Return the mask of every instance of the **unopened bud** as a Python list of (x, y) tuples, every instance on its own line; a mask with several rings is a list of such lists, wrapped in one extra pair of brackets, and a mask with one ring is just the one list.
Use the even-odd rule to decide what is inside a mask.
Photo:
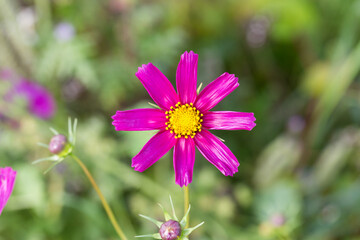
[(66, 136), (62, 135), (63, 134), (58, 134), (51, 138), (49, 145), (49, 151), (54, 154), (60, 154), (65, 148), (67, 144), (67, 140)]
[(178, 239), (178, 238), (181, 234), (181, 228), (180, 223), (174, 220), (168, 220), (168, 221), (162, 224), (159, 231), (162, 240), (173, 240)]

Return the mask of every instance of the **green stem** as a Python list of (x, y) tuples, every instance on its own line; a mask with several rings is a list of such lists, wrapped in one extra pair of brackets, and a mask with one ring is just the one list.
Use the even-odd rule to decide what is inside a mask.
[[(189, 190), (188, 186), (185, 186), (184, 189), (184, 214), (186, 214), (188, 210), (189, 206)], [(188, 228), (189, 227), (189, 223), (190, 217), (188, 214), (186, 221), (186, 227), (184, 228)]]
[(97, 193), (108, 216), (115, 230), (120, 238), (120, 239), (125, 240), (127, 240), (127, 238), (119, 225), (116, 220), (112, 211), (102, 193), (91, 174), (87, 168), (84, 164), (76, 155), (72, 154), (71, 155), (76, 162), (77, 162), (84, 172), (85, 174), (88, 178), (93, 187)]

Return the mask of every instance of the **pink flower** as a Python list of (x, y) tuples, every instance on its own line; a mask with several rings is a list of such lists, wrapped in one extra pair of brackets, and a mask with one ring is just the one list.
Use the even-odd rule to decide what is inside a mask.
[(7, 96), (7, 100), (12, 101), (14, 97), (23, 97), (26, 101), (29, 112), (42, 119), (48, 119), (52, 118), (55, 113), (56, 109), (56, 105), (55, 100), (51, 93), (44, 87), (36, 82), (30, 81), (25, 79), (21, 79), (13, 83), (12, 89), (8, 92)]
[(238, 79), (232, 74), (224, 73), (207, 86), (197, 96), (197, 71), (198, 55), (191, 51), (183, 54), (178, 66), (176, 76), (177, 94), (168, 79), (151, 63), (146, 64), (139, 68), (136, 75), (160, 109), (137, 109), (125, 111), (117, 111), (113, 118), (112, 123), (117, 131), (132, 131), (159, 130), (159, 132), (148, 141), (142, 149), (132, 160), (132, 167), (141, 172), (148, 168), (174, 147), (173, 160), (176, 183), (182, 187), (192, 182), (193, 169), (195, 158), (195, 145), (207, 160), (220, 170), (225, 176), (232, 175), (238, 171), (239, 162), (227, 146), (218, 138), (207, 130), (251, 130), (255, 125), (255, 118), (253, 113), (222, 111), (208, 111), (239, 86)]
[(52, 118), (55, 113), (56, 109), (56, 103), (54, 98), (52, 94), (43, 86), (36, 82), (32, 81), (19, 77), (14, 73), (10, 70), (0, 70), (0, 80), (4, 80), (12, 83), (10, 88), (2, 98), (8, 102), (11, 102), (18, 98), (22, 98), (26, 101), (28, 110), (30, 113), (42, 119), (47, 119)]
[(13, 189), (16, 176), (16, 171), (9, 167), (4, 167), (6, 168), (0, 168), (0, 215), (8, 200), (11, 194)]

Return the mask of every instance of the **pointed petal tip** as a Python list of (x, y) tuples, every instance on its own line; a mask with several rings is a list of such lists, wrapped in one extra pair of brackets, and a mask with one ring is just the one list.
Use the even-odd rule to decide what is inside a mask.
[[(248, 130), (250, 131), (258, 124), (254, 123), (251, 125), (250, 125)], [(254, 119), (254, 121), (255, 121), (255, 120)]]
[(233, 177), (235, 173), (236, 174), (238, 171), (238, 167), (240, 166), (239, 162), (235, 168), (235, 166), (231, 169), (224, 170), (220, 170), (220, 171), (224, 176), (228, 176)]
[(0, 171), (5, 174), (9, 174), (16, 175), (17, 173), (17, 171), (16, 171), (10, 167), (3, 167), (5, 168), (0, 168)]
[(143, 69), (149, 66), (153, 65), (150, 61), (149, 63), (143, 64), (139, 67), (138, 68), (138, 72), (136, 74), (140, 71), (145, 70)]
[(152, 66), (154, 65), (150, 62), (146, 64), (143, 64), (139, 67), (138, 68), (137, 73), (136, 71), (135, 75), (138, 79), (141, 75), (141, 73), (145, 72), (148, 67)]
[(192, 179), (188, 180), (190, 179), (176, 179), (176, 181), (175, 181), (177, 185), (178, 185), (182, 188), (183, 187), (187, 187), (192, 181)]
[(235, 76), (235, 74), (227, 73), (229, 72), (224, 72), (221, 76), (227, 77), (230, 81), (231, 80), (238, 82), (238, 77)]
[(181, 56), (181, 58), (189, 57), (193, 57), (198, 58), (198, 54), (194, 53), (191, 49), (188, 53), (188, 51), (185, 51)]
[[(138, 171), (140, 164), (139, 163), (135, 163), (132, 161), (131, 165), (132, 169), (133, 167), (135, 171)], [(135, 158), (131, 159), (133, 160)]]
[(228, 173), (223, 175), (228, 176), (234, 177), (233, 176), (238, 172), (238, 168), (240, 165), (239, 163), (238, 166), (236, 168), (232, 169), (232, 172), (226, 172)]
[(111, 116), (112, 120), (113, 118), (114, 120), (119, 118), (119, 114), (122, 114), (120, 113), (124, 111), (117, 110), (114, 115)]
[(132, 162), (131, 167), (135, 169), (133, 170), (140, 172), (144, 172), (145, 170), (146, 169), (142, 169), (142, 165), (138, 163), (133, 163)]
[(253, 121), (252, 124), (249, 125), (249, 131), (250, 131), (258, 124), (255, 123), (256, 119), (253, 112), (252, 114), (251, 112), (251, 116), (250, 120)]

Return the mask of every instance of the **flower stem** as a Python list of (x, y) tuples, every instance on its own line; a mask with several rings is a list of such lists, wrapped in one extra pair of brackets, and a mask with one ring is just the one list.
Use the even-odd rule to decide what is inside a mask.
[(120, 238), (120, 239), (125, 240), (127, 240), (127, 238), (119, 225), (116, 220), (112, 211), (102, 193), (91, 174), (87, 168), (84, 164), (76, 155), (72, 154), (71, 155), (73, 158), (80, 166), (91, 183), (93, 187), (97, 193), (109, 218), (115, 230)]
[[(189, 190), (188, 186), (185, 186), (184, 189), (184, 214), (186, 214), (188, 210), (189, 206)], [(186, 228), (188, 228), (189, 224), (190, 217), (188, 214), (186, 221)]]

